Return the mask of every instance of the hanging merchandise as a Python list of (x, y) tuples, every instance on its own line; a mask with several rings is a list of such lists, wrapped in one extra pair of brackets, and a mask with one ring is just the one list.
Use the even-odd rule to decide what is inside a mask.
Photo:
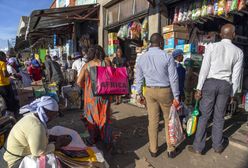
[(141, 33), (141, 28), (142, 26), (140, 22), (138, 21), (134, 21), (132, 24), (130, 31), (131, 29), (131, 39), (137, 39), (135, 40), (140, 39)]
[(144, 40), (148, 39), (148, 18), (146, 17), (142, 23), (141, 35), (141, 39)]
[(186, 20), (188, 21), (192, 19), (192, 5), (190, 5), (188, 9), (187, 15), (187, 19)]
[(218, 15), (220, 16), (225, 14), (226, 0), (219, 0), (218, 5)]
[(208, 15), (213, 15), (214, 11), (214, 7), (213, 6), (212, 0), (208, 0), (207, 14)]
[(201, 9), (201, 4), (200, 0), (196, 0), (195, 6), (196, 4), (195, 18), (198, 19), (201, 15), (201, 11), (202, 7)]
[(195, 105), (195, 107), (192, 113), (191, 114), (191, 115), (187, 122), (187, 135), (189, 136), (193, 135), (196, 131), (198, 119), (199, 112), (198, 105), (199, 107), (199, 102), (197, 101)]
[(173, 24), (179, 23), (178, 22), (178, 17), (179, 11), (178, 7), (176, 7), (174, 13)]
[(184, 22), (187, 21), (188, 8), (186, 4), (184, 6), (183, 13), (183, 17), (182, 21)]
[(179, 23), (183, 21), (183, 7), (182, 5), (179, 9), (178, 17), (178, 21)]
[(214, 6), (213, 4), (214, 7), (214, 11), (213, 9), (214, 15), (218, 15), (218, 0), (214, 0)]
[(192, 20), (196, 20), (196, 5), (197, 4), (193, 3), (192, 8)]
[(125, 26), (121, 26), (120, 30), (118, 31), (117, 36), (118, 37), (123, 40), (128, 37), (128, 25), (123, 25)]
[(204, 0), (202, 5), (202, 9), (201, 14), (202, 17), (207, 16), (207, 0)]
[(231, 11), (232, 1), (234, 0), (227, 0), (226, 3), (225, 13), (227, 14)]
[(238, 9), (239, 11), (245, 9), (246, 7), (246, 0), (240, 0), (239, 2)]
[(233, 0), (232, 3), (231, 7), (231, 11), (236, 11), (238, 8), (238, 0)]

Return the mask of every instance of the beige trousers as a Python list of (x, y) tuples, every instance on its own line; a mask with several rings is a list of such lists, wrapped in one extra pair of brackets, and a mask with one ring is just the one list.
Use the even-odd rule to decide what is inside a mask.
[(165, 127), (165, 131), (167, 146), (167, 151), (170, 152), (175, 150), (174, 146), (172, 146), (169, 142), (168, 129), (168, 125), (170, 109), (173, 99), (172, 92), (170, 88), (148, 88), (147, 87), (145, 96), (147, 105), (149, 123), (148, 128), (149, 139), (150, 149), (151, 152), (156, 153), (158, 149), (158, 129), (160, 116), (160, 112), (162, 109), (164, 119)]

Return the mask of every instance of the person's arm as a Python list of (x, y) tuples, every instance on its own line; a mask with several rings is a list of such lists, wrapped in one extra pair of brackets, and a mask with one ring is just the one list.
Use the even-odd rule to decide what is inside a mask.
[(10, 75), (7, 70), (7, 66), (5, 62), (1, 63), (4, 65), (0, 66), (3, 68), (1, 69), (3, 73), (4, 77), (10, 77)]
[(85, 75), (88, 65), (88, 63), (86, 63), (81, 70), (77, 79), (77, 85), (80, 87), (82, 87), (83, 83), (85, 79)]
[(202, 64), (199, 75), (198, 81), (197, 90), (201, 91), (205, 81), (206, 80), (209, 73), (210, 68), (211, 64), (210, 65), (212, 50), (212, 44), (209, 44), (206, 49), (205, 52)]
[(169, 56), (168, 59), (168, 72), (169, 76), (170, 86), (171, 87), (174, 98), (174, 100), (175, 98), (178, 102), (180, 93), (179, 88), (179, 82), (177, 70), (175, 62), (173, 57), (171, 56)]
[(38, 157), (39, 156), (44, 155), (42, 154), (47, 154), (55, 151), (55, 145), (51, 143), (48, 144), (48, 141), (45, 128), (44, 129), (42, 125), (36, 125), (38, 126), (34, 126), (27, 132), (29, 132), (26, 136), (30, 151), (32, 156)]
[(142, 89), (144, 81), (144, 74), (141, 66), (140, 65), (139, 61), (136, 66), (136, 76), (137, 86), (137, 90), (139, 95), (142, 95)]
[(239, 53), (239, 57), (233, 68), (232, 77), (232, 88), (231, 97), (235, 97), (234, 96), (237, 91), (240, 84), (242, 74), (243, 60), (243, 53), (241, 50)]

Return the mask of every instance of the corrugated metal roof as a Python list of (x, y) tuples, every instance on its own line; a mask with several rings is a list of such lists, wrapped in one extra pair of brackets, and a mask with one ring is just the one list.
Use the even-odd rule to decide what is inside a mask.
[(46, 35), (50, 34), (49, 33), (49, 30), (53, 30), (57, 28), (60, 30), (62, 28), (67, 26), (73, 24), (73, 22), (82, 22), (88, 20), (94, 20), (98, 21), (99, 5), (100, 4), (93, 4), (89, 5), (84, 5), (72, 7), (57, 8), (37, 10), (33, 11), (30, 16), (27, 33), (27, 38), (32, 41), (35, 39), (42, 37), (42, 33)]

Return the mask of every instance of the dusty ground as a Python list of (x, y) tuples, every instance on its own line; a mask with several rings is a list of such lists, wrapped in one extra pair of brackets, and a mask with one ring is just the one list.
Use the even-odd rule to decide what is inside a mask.
[[(118, 149), (118, 154), (112, 155), (105, 153), (105, 157), (111, 168), (131, 168), (135, 167), (140, 168), (152, 167), (159, 168), (248, 168), (248, 150), (242, 150), (230, 144), (227, 149), (221, 155), (214, 153), (211, 147), (211, 139), (209, 139), (205, 156), (196, 156), (188, 152), (186, 148), (187, 144), (192, 144), (193, 138), (189, 138), (179, 147), (181, 151), (180, 155), (174, 159), (168, 159), (166, 152), (165, 136), (163, 124), (163, 120), (160, 124), (159, 140), (160, 150), (160, 155), (156, 158), (151, 158), (148, 150), (147, 121), (147, 115), (146, 110), (125, 104), (117, 106), (112, 106), (113, 112), (113, 120), (114, 132), (120, 135), (117, 144)], [(86, 132), (85, 131), (83, 124), (80, 120), (81, 111), (67, 111), (63, 118), (58, 118), (52, 125), (62, 125), (74, 129), (80, 133)], [(225, 135), (229, 137), (235, 133), (247, 120), (248, 113), (242, 113), (226, 120), (225, 131)], [(211, 133), (211, 128), (207, 131)]]

